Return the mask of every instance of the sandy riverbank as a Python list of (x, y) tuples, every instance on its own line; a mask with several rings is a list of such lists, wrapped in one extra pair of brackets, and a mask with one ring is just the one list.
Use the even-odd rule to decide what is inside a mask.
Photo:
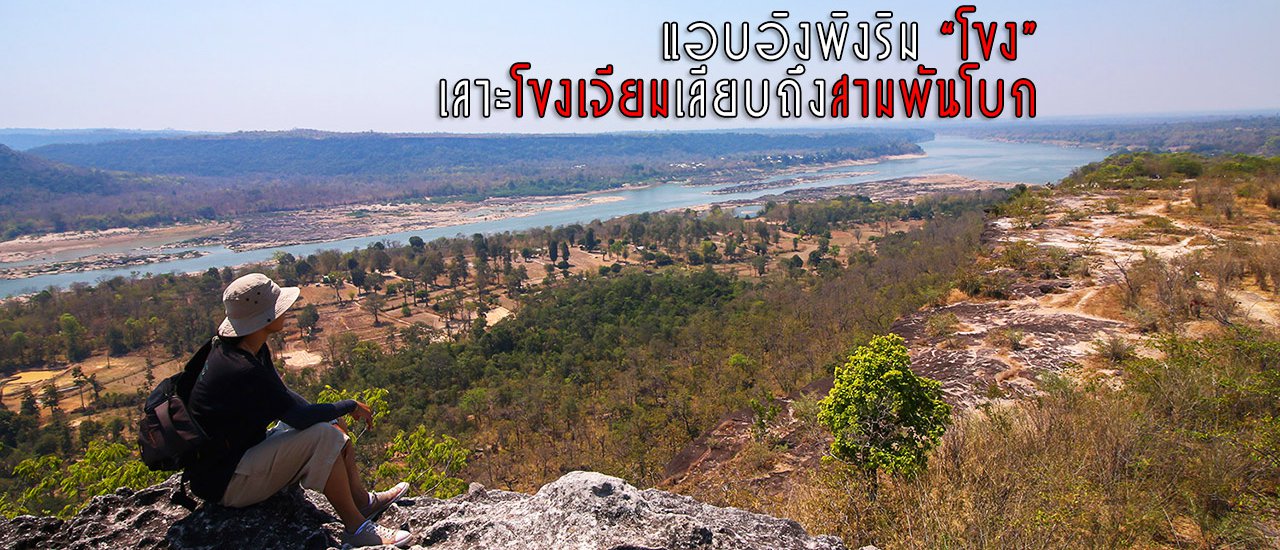
[(329, 241), (529, 216), (541, 212), (573, 209), (606, 202), (621, 201), (622, 197), (597, 193), (539, 197), (497, 198), (471, 203), (412, 203), (368, 204), (250, 215), (231, 223), (188, 224), (148, 229), (116, 229), (94, 232), (62, 233), (16, 239), (0, 243), (0, 279), (23, 279), (28, 277), (123, 267), (140, 267), (160, 262), (197, 257), (205, 254), (194, 249), (200, 247), (224, 246), (232, 250), (241, 251)]
[(102, 255), (103, 251), (118, 248), (122, 251), (150, 249), (158, 251), (190, 244), (226, 233), (233, 227), (231, 223), (207, 223), (203, 224), (181, 224), (156, 228), (137, 229), (119, 228), (100, 231), (67, 232), (21, 237), (0, 243), (0, 264), (35, 262), (47, 263), (53, 261), (83, 259), (93, 255)]
[(205, 252), (193, 250), (184, 250), (175, 252), (159, 252), (134, 255), (124, 254), (98, 254), (85, 256), (73, 261), (42, 263), (21, 266), (0, 268), (0, 279), (8, 280), (15, 279), (23, 279), (36, 276), (127, 267), (138, 267), (161, 262), (198, 258), (204, 256)]

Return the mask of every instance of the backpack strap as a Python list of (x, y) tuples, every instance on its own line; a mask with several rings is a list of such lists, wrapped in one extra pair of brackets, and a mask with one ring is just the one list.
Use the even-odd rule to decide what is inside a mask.
[(189, 511), (194, 511), (199, 504), (188, 494), (187, 488), (188, 482), (185, 470), (181, 475), (178, 487), (171, 495), (170, 499), (172, 503), (187, 509)]
[(160, 432), (164, 438), (166, 444), (173, 446), (179, 446), (180, 442), (175, 441), (172, 436), (177, 431), (172, 421), (168, 403), (167, 402), (155, 408), (154, 411), (157, 419), (163, 428)]
[(184, 367), (183, 373), (177, 385), (176, 393), (184, 402), (188, 399), (201, 371), (204, 367), (214, 344), (218, 341), (216, 336), (205, 343), (189, 360)]

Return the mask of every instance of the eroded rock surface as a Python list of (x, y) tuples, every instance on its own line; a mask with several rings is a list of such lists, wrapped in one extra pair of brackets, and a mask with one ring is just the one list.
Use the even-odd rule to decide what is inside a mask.
[[(401, 500), (384, 514), (380, 523), (406, 528), (415, 533), (415, 548), (448, 549), (603, 549), (615, 550), (674, 549), (779, 549), (844, 550), (844, 543), (833, 537), (811, 537), (794, 521), (708, 505), (687, 497), (652, 489), (642, 491), (617, 478), (590, 472), (572, 472), (531, 495), (487, 489), (474, 484), (466, 495), (447, 500), (425, 498)], [(322, 495), (294, 487), (254, 507), (238, 510), (206, 505), (190, 511), (171, 499), (178, 485), (176, 476), (161, 484), (135, 492), (126, 489), (93, 500), (83, 511), (69, 520), (24, 516), (0, 524), (0, 548), (331, 548), (340, 546), (341, 527)]]

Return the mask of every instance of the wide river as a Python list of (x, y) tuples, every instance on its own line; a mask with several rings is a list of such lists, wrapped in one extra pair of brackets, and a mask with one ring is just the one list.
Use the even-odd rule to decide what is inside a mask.
[[(949, 136), (940, 136), (934, 140), (920, 144), (927, 154), (924, 158), (891, 160), (872, 165), (817, 170), (784, 176), (793, 177), (809, 174), (866, 174), (830, 178), (791, 186), (719, 195), (712, 195), (713, 190), (747, 182), (695, 187), (673, 184), (623, 190), (602, 194), (622, 199), (541, 212), (519, 217), (377, 235), (333, 241), (236, 252), (221, 246), (194, 248), (207, 254), (198, 258), (161, 262), (141, 267), (113, 268), (0, 281), (0, 297), (28, 293), (52, 286), (63, 287), (77, 282), (94, 283), (103, 278), (132, 274), (203, 271), (211, 267), (233, 266), (268, 260), (279, 250), (302, 257), (320, 250), (361, 248), (383, 239), (404, 242), (415, 235), (429, 241), (438, 237), (514, 231), (535, 227), (564, 225), (637, 213), (687, 207), (739, 199), (751, 199), (792, 189), (832, 186), (919, 175), (952, 174), (982, 180), (1015, 183), (1042, 184), (1059, 180), (1076, 167), (1105, 158), (1107, 152), (1093, 149), (1071, 148), (1050, 145), (1004, 143)], [(490, 213), (478, 208), (470, 214), (477, 216)]]

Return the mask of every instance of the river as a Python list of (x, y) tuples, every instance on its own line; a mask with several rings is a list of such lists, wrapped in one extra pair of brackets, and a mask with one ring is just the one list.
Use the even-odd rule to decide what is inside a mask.
[[(320, 250), (361, 248), (382, 239), (403, 242), (416, 235), (428, 241), (440, 237), (521, 230), (533, 227), (564, 225), (637, 213), (696, 206), (716, 202), (755, 198), (792, 189), (823, 187), (922, 175), (953, 174), (974, 179), (1013, 183), (1042, 184), (1059, 180), (1077, 166), (1100, 160), (1107, 155), (1106, 151), (1050, 145), (994, 142), (954, 136), (940, 136), (922, 144), (926, 157), (883, 161), (877, 164), (813, 170), (779, 177), (848, 173), (861, 175), (825, 178), (790, 186), (718, 195), (711, 191), (745, 182), (696, 187), (671, 184), (603, 193), (622, 199), (542, 212), (526, 216), (340, 240), (236, 252), (221, 246), (192, 248), (207, 254), (198, 258), (160, 262), (139, 267), (112, 268), (0, 281), (0, 297), (28, 293), (52, 286), (63, 287), (77, 282), (92, 283), (109, 277), (175, 272), (184, 273), (264, 261), (280, 250), (302, 257)], [(483, 211), (478, 209), (472, 213), (479, 216)]]

